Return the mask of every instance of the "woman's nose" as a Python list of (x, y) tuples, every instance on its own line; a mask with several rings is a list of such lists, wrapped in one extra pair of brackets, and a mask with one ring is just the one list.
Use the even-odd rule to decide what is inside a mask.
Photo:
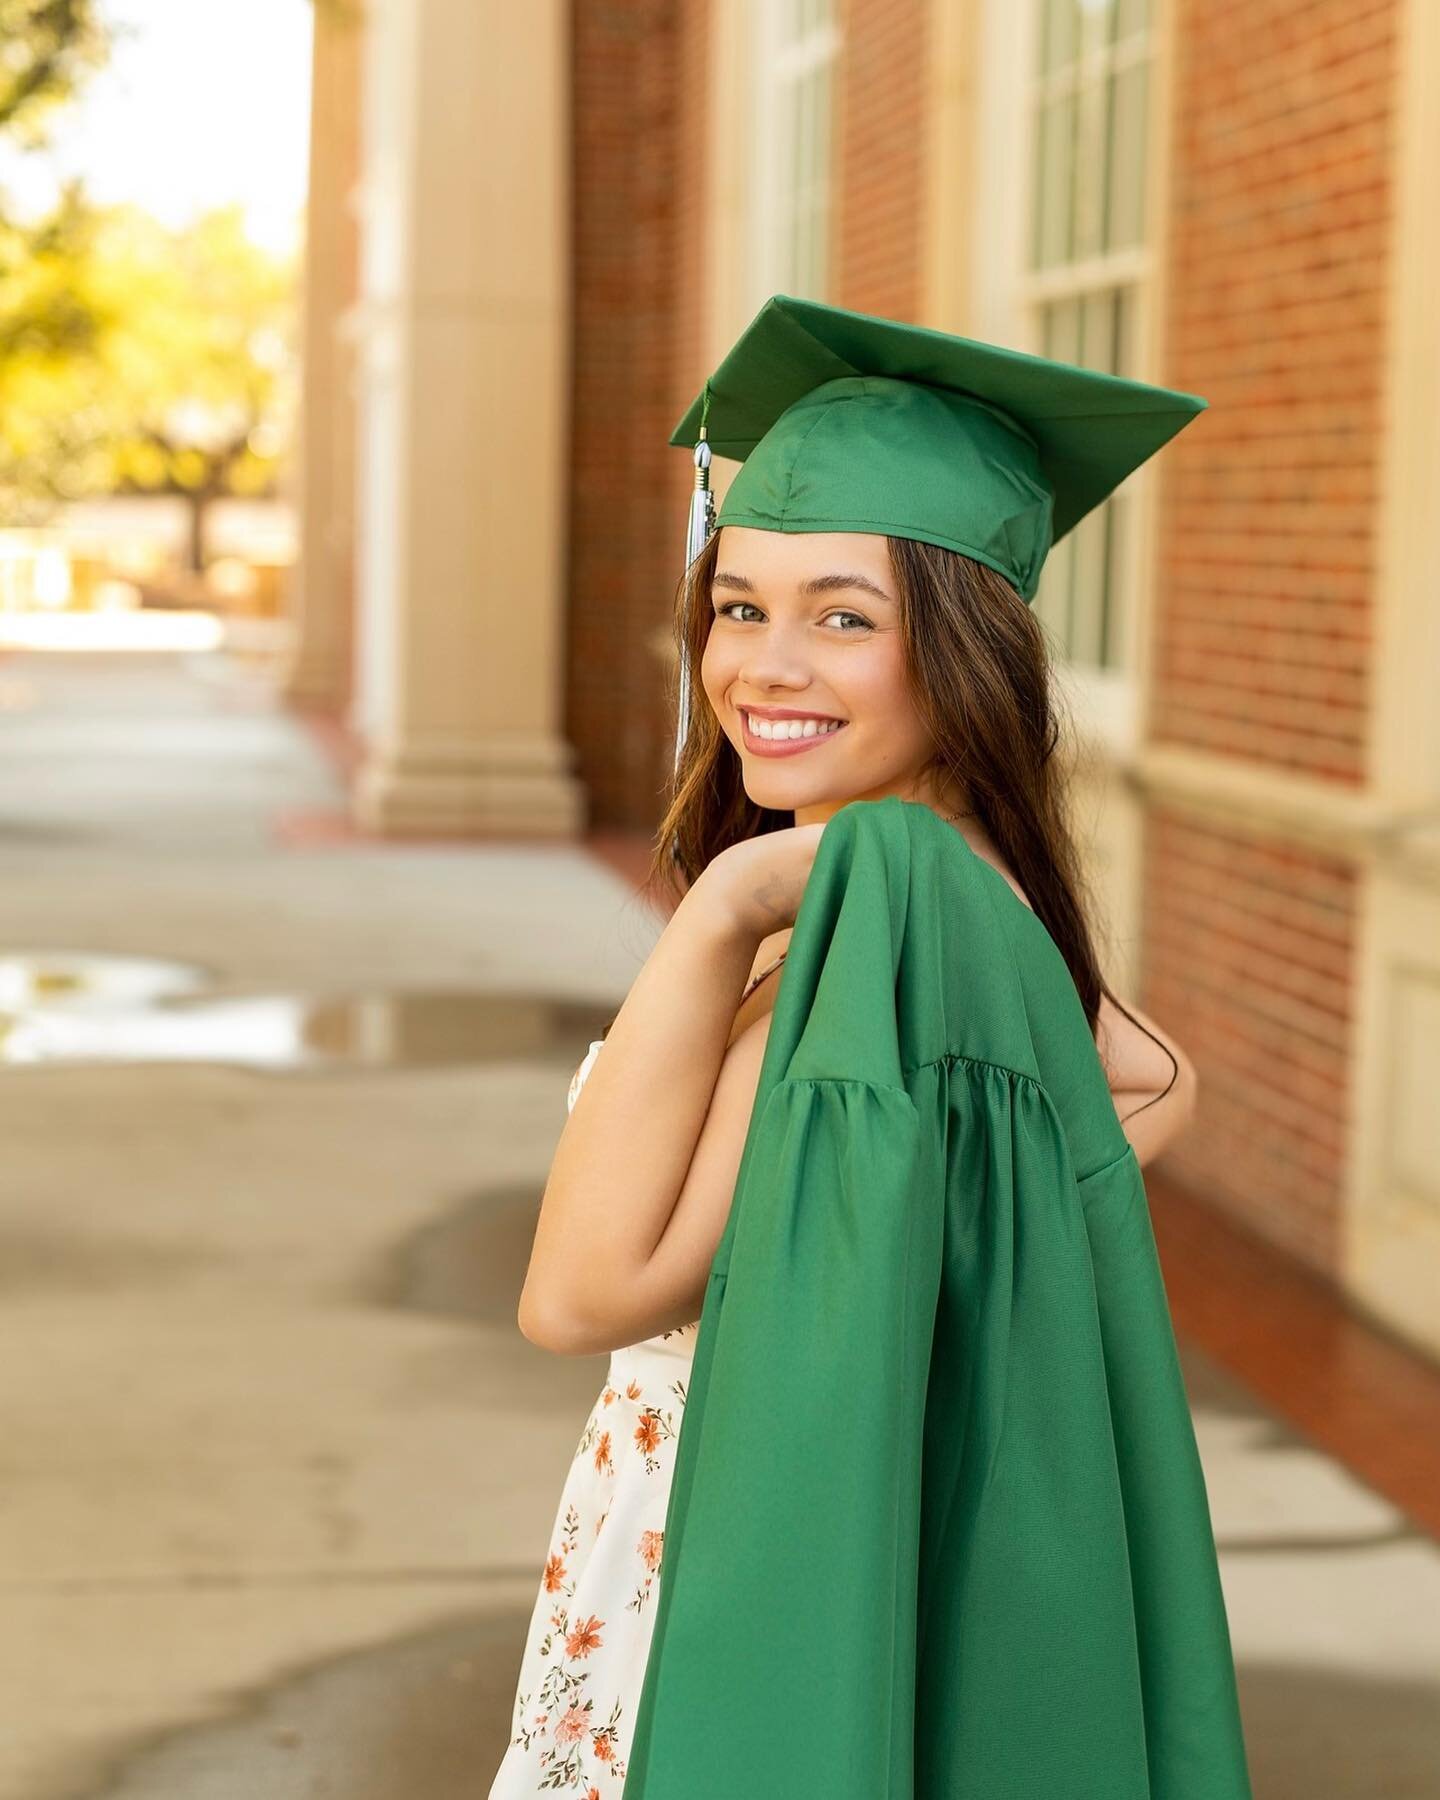
[(750, 641), (739, 672), (742, 682), (754, 692), (771, 685), (791, 689), (810, 685), (811, 673), (808, 663), (798, 649), (791, 635), (783, 631), (768, 630)]

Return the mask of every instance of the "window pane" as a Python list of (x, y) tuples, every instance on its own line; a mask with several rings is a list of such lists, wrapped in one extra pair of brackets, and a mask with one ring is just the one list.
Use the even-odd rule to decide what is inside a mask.
[(1113, 370), (1117, 374), (1138, 379), (1138, 353), (1135, 341), (1137, 305), (1133, 288), (1116, 289), (1116, 301)]
[(1102, 667), (1119, 666), (1122, 649), (1119, 610), (1123, 602), (1122, 570), (1123, 566), (1122, 547), (1131, 516), (1130, 496), (1116, 493), (1100, 508), (1105, 524), (1105, 544), (1102, 615), (1097, 660)]
[(1078, 360), (1090, 368), (1113, 373), (1114, 341), (1115, 290), (1107, 289), (1088, 294), (1081, 304), (1081, 321)]
[(1107, 248), (1125, 248), (1141, 242), (1143, 234), (1144, 193), (1146, 164), (1146, 108), (1149, 66), (1141, 60), (1109, 76), (1111, 100), (1108, 225)]
[(1100, 662), (1105, 596), (1106, 557), (1106, 518), (1109, 506), (1103, 505), (1083, 518), (1069, 536), (1073, 539), (1071, 617), (1068, 643), (1071, 656), (1078, 661), (1094, 664)]
[(1034, 259), (1036, 267), (1045, 268), (1071, 259), (1073, 240), (1073, 182), (1076, 159), (1075, 150), (1076, 105), (1074, 95), (1067, 93), (1049, 102), (1041, 111), (1035, 223)]
[(1068, 536), (1053, 547), (1047, 558), (1035, 599), (1032, 604), (1036, 615), (1047, 628), (1060, 649), (1068, 655), (1070, 648), (1069, 615), (1069, 591), (1072, 538)]
[(1103, 245), (1106, 180), (1105, 151), (1107, 134), (1108, 86), (1104, 81), (1084, 83), (1078, 96), (1078, 117), (1074, 159), (1074, 219), (1071, 257), (1078, 260), (1098, 255)]
[(1116, 22), (1116, 0), (1080, 0), (1082, 16), (1081, 26), (1083, 51), (1092, 52), (1106, 48), (1114, 41)]
[(1071, 362), (1079, 362), (1079, 307), (1074, 301), (1061, 301), (1045, 306), (1042, 315), (1042, 354), (1057, 360)]
[(804, 87), (791, 80), (784, 87), (788, 150), (786, 170), (786, 182), (788, 205), (788, 229), (785, 244), (785, 259), (790, 269), (790, 281), (803, 293), (804, 270), (799, 260), (800, 245), (799, 241), (804, 203), (803, 175), (804, 171)]
[(815, 71), (815, 143), (812, 199), (813, 233), (813, 297), (822, 298), (827, 293), (829, 282), (829, 217), (831, 129), (831, 65), (828, 59)]
[(1079, 31), (1078, 0), (1040, 0), (1043, 10), (1040, 44), (1041, 53), (1040, 66), (1042, 74), (1050, 74), (1068, 66), (1076, 59), (1079, 46)]

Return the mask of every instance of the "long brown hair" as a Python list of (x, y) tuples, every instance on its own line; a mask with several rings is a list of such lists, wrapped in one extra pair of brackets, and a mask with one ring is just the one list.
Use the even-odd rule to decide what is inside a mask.
[[(908, 538), (887, 539), (899, 596), (900, 629), (914, 705), (931, 733), (940, 788), (959, 785), (1065, 959), (1093, 1034), (1103, 996), (1160, 1044), (1109, 988), (1101, 973), (1087, 918), (1088, 887), (1063, 805), (1066, 782), (1057, 758), (1063, 735), (1047, 640), (1037, 616), (1005, 577), (963, 554)], [(710, 590), (720, 535), (716, 531), (680, 581), (675, 623), (689, 654), (692, 679), (690, 721), (644, 889), (666, 889), (677, 899), (714, 857), (735, 842), (794, 825), (793, 813), (759, 807), (745, 792), (740, 761), (703, 694), (698, 676), (712, 617)], [(1173, 1068), (1166, 1093), (1179, 1075), (1175, 1057), (1162, 1042)]]

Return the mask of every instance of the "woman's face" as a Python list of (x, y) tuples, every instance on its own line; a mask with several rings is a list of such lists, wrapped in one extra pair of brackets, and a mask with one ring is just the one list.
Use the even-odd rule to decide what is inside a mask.
[[(795, 811), (797, 824), (822, 819), (851, 800), (910, 793), (936, 748), (907, 691), (899, 603), (885, 536), (859, 533), (787, 533), (728, 525), (721, 528), (711, 596), (713, 616), (699, 677), (722, 728), (740, 756), (746, 793), (760, 807)], [(783, 739), (759, 735), (768, 729), (785, 731)]]

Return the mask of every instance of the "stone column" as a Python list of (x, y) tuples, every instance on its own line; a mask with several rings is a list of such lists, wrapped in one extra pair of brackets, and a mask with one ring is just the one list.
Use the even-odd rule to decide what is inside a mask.
[(287, 697), (300, 706), (337, 713), (350, 696), (354, 601), (353, 567), (355, 448), (353, 353), (345, 315), (357, 296), (358, 237), (353, 201), (359, 169), (359, 120), (362, 29), (358, 17), (317, 5), (315, 12), (306, 243), (302, 322), (303, 380), (298, 470), (299, 559), (289, 590), (293, 640), (284, 684)]
[(391, 834), (567, 834), (582, 825), (583, 800), (561, 732), (564, 538), (567, 516), (563, 429), (568, 381), (568, 10), (561, 0), (506, 6), (495, 0), (371, 0), (365, 57), (360, 345), (359, 652), (353, 722), (365, 746), (353, 802), (361, 826)]

